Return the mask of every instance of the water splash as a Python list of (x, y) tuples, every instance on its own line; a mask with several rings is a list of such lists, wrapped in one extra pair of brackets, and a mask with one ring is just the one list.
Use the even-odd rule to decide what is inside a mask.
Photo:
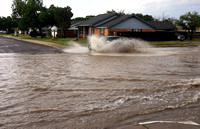
[(200, 124), (197, 123), (192, 121), (150, 121), (146, 122), (142, 122), (138, 124), (143, 125), (158, 123), (163, 123), (168, 124), (166, 123), (171, 124), (180, 124), (193, 125), (199, 126)]
[(75, 42), (71, 42), (70, 44), (72, 44), (67, 48), (62, 50), (65, 52), (68, 53), (88, 53), (89, 52), (88, 48), (79, 44)]
[(131, 38), (125, 38), (125, 37), (115, 40), (112, 41), (108, 43), (100, 38), (94, 35), (87, 38), (90, 43), (92, 50), (99, 53), (126, 53), (143, 52), (148, 52), (148, 49), (151, 48), (153, 47), (150, 45), (145, 41), (137, 39)]

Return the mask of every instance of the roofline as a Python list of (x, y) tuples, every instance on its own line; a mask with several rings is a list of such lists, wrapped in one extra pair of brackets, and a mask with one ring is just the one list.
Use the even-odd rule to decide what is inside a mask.
[[(99, 25), (102, 25), (102, 23), (101, 22), (106, 21), (107, 22), (111, 21), (112, 20), (115, 19), (116, 17), (120, 16), (118, 13), (113, 13), (114, 14), (104, 19), (99, 21), (97, 23), (93, 24), (92, 24), (94, 27), (98, 27)], [(95, 24), (97, 24), (96, 26)], [(98, 23), (101, 23), (101, 24)], [(108, 21), (107, 21), (108, 20)], [(104, 24), (104, 23), (103, 24)], [(99, 24), (99, 25), (98, 24)]]
[(134, 14), (133, 14), (128, 17), (124, 19), (119, 22), (114, 24), (107, 27), (96, 27), (99, 28), (110, 28), (128, 19), (132, 17), (138, 18), (137, 19), (142, 21), (150, 26), (155, 29), (157, 28), (155, 27), (146, 21), (138, 17)]
[(138, 19), (144, 22), (155, 29), (157, 28), (146, 21), (140, 18), (134, 14), (131, 14), (134, 16)]
[[(87, 25), (82, 25), (80, 26), (87, 27), (85, 26), (89, 27), (87, 26), (91, 27), (93, 26), (97, 27), (94, 25), (105, 20), (106, 19), (107, 19), (115, 15), (120, 15), (117, 13), (113, 13), (112, 15), (108, 16), (105, 18), (94, 23)], [(88, 20), (89, 20), (89, 19), (88, 18)], [(86, 21), (87, 21), (87, 20), (86, 19)]]
[(131, 16), (130, 14), (130, 16), (120, 21), (119, 22), (112, 25), (110, 25), (106, 28), (111, 28), (111, 27), (116, 25), (130, 18)]

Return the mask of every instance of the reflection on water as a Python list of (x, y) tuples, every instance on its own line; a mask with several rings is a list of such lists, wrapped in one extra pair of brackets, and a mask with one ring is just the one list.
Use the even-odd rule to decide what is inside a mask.
[[(102, 128), (109, 127), (120, 122), (137, 116), (175, 109), (178, 109), (185, 106), (192, 107), (200, 107), (200, 53), (199, 48), (152, 48), (152, 51), (148, 53), (116, 54), (103, 54), (83, 51), (78, 54), (75, 49), (66, 49), (67, 53), (61, 54), (16, 55), (0, 55), (0, 128), (70, 128)], [(192, 120), (200, 124), (198, 116), (200, 110), (193, 110), (188, 112), (188, 116), (171, 117), (169, 121), (177, 121)], [(142, 121), (142, 118), (135, 121)]]

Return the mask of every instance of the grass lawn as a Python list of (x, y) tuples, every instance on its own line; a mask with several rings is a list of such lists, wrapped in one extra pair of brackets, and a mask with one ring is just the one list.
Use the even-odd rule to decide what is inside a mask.
[(191, 40), (188, 41), (196, 41), (200, 42), (200, 38), (195, 38)]
[[(52, 40), (51, 37), (46, 37), (42, 38), (40, 37), (39, 36), (35, 38), (36, 37), (31, 37), (27, 35), (18, 35), (20, 36), (16, 36), (23, 39), (36, 40), (49, 42), (65, 45), (70, 45), (75, 38), (57, 38), (57, 40)], [(83, 44), (81, 45), (87, 45), (87, 39), (79, 39), (80, 40), (76, 42)]]
[[(37, 40), (43, 41), (50, 42), (58, 44), (66, 45), (70, 45), (75, 38), (59, 38), (56, 40), (52, 40), (51, 37), (46, 37), (42, 38), (38, 36), (39, 37), (33, 38), (35, 37), (31, 37), (27, 35), (18, 35), (20, 36), (16, 36), (22, 39)], [(154, 46), (161, 47), (170, 47), (179, 46), (183, 46), (192, 45), (187, 41), (199, 41), (200, 43), (200, 39), (192, 39), (194, 40), (182, 41), (184, 42), (178, 41), (151, 41), (148, 43)], [(81, 38), (77, 41), (75, 41), (81, 44), (82, 45), (87, 46), (88, 40), (86, 39), (81, 39)], [(1, 35), (8, 35), (12, 36), (12, 34), (0, 34)]]
[[(50, 42), (60, 44), (66, 45), (70, 45), (75, 38), (59, 38), (56, 40), (52, 40), (51, 37), (47, 37), (43, 38), (39, 37), (36, 38), (28, 36), (29, 35), (23, 36), (25, 35), (19, 35), (20, 38), (24, 39), (37, 40)], [(177, 46), (184, 46), (189, 44), (188, 42), (184, 41), (150, 41), (149, 43), (154, 46), (163, 47), (168, 47), (172, 46), (170, 47)], [(88, 43), (87, 39), (82, 39), (80, 38), (77, 42), (83, 45), (87, 46), (87, 42)], [(195, 42), (197, 40), (196, 38)]]
[(59, 38), (56, 40), (52, 40), (51, 37), (46, 37), (42, 38), (38, 36), (39, 37), (34, 38), (36, 37), (32, 37), (25, 35), (19, 35), (18, 37), (22, 38), (23, 39), (36, 40), (50, 42), (59, 44), (66, 45), (70, 44), (73, 40), (75, 38)]
[(154, 46), (163, 47), (168, 47), (173, 46), (171, 47), (176, 46), (182, 46), (190, 44), (189, 43), (185, 41), (150, 41), (149, 43)]

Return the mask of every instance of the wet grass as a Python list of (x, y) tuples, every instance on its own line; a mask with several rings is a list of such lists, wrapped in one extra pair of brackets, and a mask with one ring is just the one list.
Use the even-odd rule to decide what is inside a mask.
[(195, 38), (191, 40), (188, 41), (196, 41), (200, 42), (200, 38)]
[[(34, 38), (36, 37), (31, 37), (27, 35), (19, 35), (14, 37), (18, 37), (22, 39), (36, 40), (49, 42), (58, 44), (67, 45), (71, 44), (72, 42), (75, 38), (57, 38), (57, 40), (52, 40), (51, 37), (46, 37), (42, 38), (38, 36), (39, 37)], [(187, 41), (195, 41), (200, 42), (200, 39), (192, 39), (194, 40), (182, 41), (150, 41), (149, 44), (157, 47), (172, 47), (181, 46), (179, 47), (183, 46), (192, 45)], [(87, 46), (88, 40), (86, 39), (80, 39), (77, 41), (75, 41), (81, 44), (82, 45)], [(0, 34), (1, 35), (6, 35), (13, 36), (13, 34)]]
[(56, 40), (52, 40), (52, 38), (50, 37), (42, 37), (44, 38), (39, 37), (39, 36), (35, 38), (36, 37), (32, 37), (25, 35), (19, 35), (18, 37), (23, 39), (36, 40), (49, 42), (54, 43), (65, 45), (69, 45), (75, 38), (57, 38)]
[(177, 46), (182, 46), (189, 45), (189, 43), (185, 41), (153, 41), (149, 42), (151, 45), (161, 47), (169, 47), (172, 46), (170, 47)]
[[(48, 42), (59, 44), (64, 45), (70, 45), (74, 39), (77, 39), (75, 38), (57, 38), (54, 40), (53, 41), (51, 37), (44, 37), (42, 38), (39, 36), (35, 38), (36, 37), (31, 37), (27, 35), (17, 35), (19, 36), (15, 36), (21, 38), (21, 39), (36, 40)], [(75, 41), (82, 44), (83, 45), (87, 45), (87, 39), (80, 39), (77, 41)]]

